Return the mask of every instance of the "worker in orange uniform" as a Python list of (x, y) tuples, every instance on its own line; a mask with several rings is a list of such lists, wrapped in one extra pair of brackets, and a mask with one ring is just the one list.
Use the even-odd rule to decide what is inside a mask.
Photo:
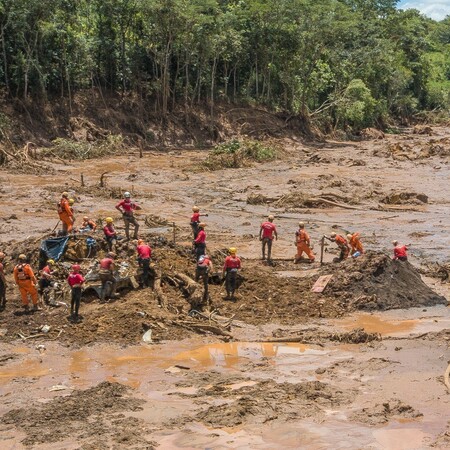
[(324, 236), (327, 239), (333, 242), (335, 242), (340, 250), (340, 254), (338, 258), (335, 259), (335, 262), (339, 262), (344, 260), (344, 259), (348, 258), (350, 252), (350, 248), (347, 241), (343, 236), (339, 235), (338, 236), (335, 232), (331, 232), (330, 237)]
[(57, 206), (59, 217), (62, 223), (63, 228), (61, 234), (66, 235), (72, 231), (73, 227), (74, 220), (73, 216), (73, 212), (69, 204), (68, 196), (68, 192), (63, 192), (60, 200)]
[(272, 244), (274, 236), (277, 241), (277, 232), (275, 224), (273, 224), (274, 219), (274, 215), (269, 215), (268, 220), (262, 223), (260, 227), (259, 240), (262, 241), (262, 260), (265, 260), (265, 253), (266, 245), (268, 251), (267, 255), (267, 259), (270, 263), (271, 259)]
[(239, 269), (241, 269), (241, 261), (237, 254), (237, 249), (232, 246), (229, 250), (229, 256), (227, 256), (224, 263), (223, 272), (223, 276), (225, 276), (226, 293), (227, 293), (225, 298), (233, 300), (235, 299), (234, 295), (235, 293), (237, 281), (237, 274)]
[(115, 208), (122, 213), (123, 220), (124, 220), (126, 240), (130, 240), (129, 233), (130, 224), (134, 225), (134, 239), (138, 239), (139, 224), (136, 219), (134, 215), (134, 210), (141, 210), (141, 207), (131, 200), (131, 194), (128, 192), (124, 192), (124, 199), (117, 204)]
[(80, 231), (88, 232), (91, 231), (96, 231), (97, 225), (96, 223), (87, 216), (84, 216), (83, 219), (82, 223), (80, 227)]
[(348, 242), (351, 247), (351, 256), (353, 257), (357, 257), (363, 254), (364, 254), (364, 249), (360, 239), (360, 234), (356, 232), (352, 234), (347, 234), (347, 236)]
[(404, 245), (400, 245), (398, 241), (394, 240), (392, 243), (394, 247), (394, 254), (393, 258), (394, 260), (407, 261), (408, 257), (407, 256), (407, 252), (408, 248), (411, 244)]
[(4, 262), (5, 254), (2, 252), (0, 252), (0, 310), (4, 310), (6, 306), (6, 288), (7, 284), (4, 272)]
[(28, 296), (30, 296), (32, 300), (33, 306), (33, 311), (38, 310), (38, 292), (36, 288), (37, 280), (30, 265), (26, 261), (26, 255), (20, 254), (18, 258), (18, 264), (14, 268), (13, 272), (15, 281), (19, 288), (22, 299), (22, 304), (25, 311), (29, 311), (29, 301)]
[(142, 282), (145, 287), (150, 287), (150, 264), (152, 252), (152, 248), (141, 239), (139, 239), (137, 244), (138, 262), (139, 265), (142, 269)]
[(198, 261), (200, 257), (201, 256), (206, 254), (206, 233), (205, 231), (206, 223), (202, 222), (198, 225), (199, 230), (196, 238), (194, 239), (193, 243), (196, 256), (196, 260)]
[(203, 216), (208, 216), (208, 214), (200, 214), (200, 210), (199, 207), (195, 206), (192, 209), (193, 213), (190, 220), (190, 224), (193, 232), (193, 239), (196, 239), (197, 235), (199, 231), (200, 217)]
[(297, 253), (295, 257), (295, 263), (298, 263), (301, 259), (304, 252), (308, 257), (310, 262), (313, 263), (315, 260), (315, 256), (311, 249), (310, 244), (310, 238), (308, 233), (306, 232), (304, 223), (299, 221), (299, 228), (296, 232), (296, 237), (295, 244), (297, 247)]

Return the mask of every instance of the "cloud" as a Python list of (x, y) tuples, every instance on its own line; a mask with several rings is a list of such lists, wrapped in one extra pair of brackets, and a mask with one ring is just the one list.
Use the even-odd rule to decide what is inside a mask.
[(398, 7), (400, 9), (409, 9), (411, 8), (416, 9), (426, 16), (438, 21), (444, 19), (448, 15), (450, 15), (450, 2), (447, 0), (407, 0), (403, 1), (400, 1)]

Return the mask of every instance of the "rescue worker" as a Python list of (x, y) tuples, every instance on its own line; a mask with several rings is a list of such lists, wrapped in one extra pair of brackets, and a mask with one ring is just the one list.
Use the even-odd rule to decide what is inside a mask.
[(103, 228), (104, 233), (107, 244), (109, 251), (112, 251), (115, 246), (117, 243), (117, 233), (115, 229), (114, 224), (113, 218), (109, 217), (108, 216), (105, 220), (106, 224)]
[(75, 321), (78, 321), (78, 316), (79, 308), (81, 300), (82, 292), (82, 286), (85, 280), (80, 271), (80, 265), (76, 264), (72, 265), (72, 270), (67, 279), (69, 285), (71, 289), (71, 309), (70, 318)]
[(234, 296), (236, 288), (238, 270), (241, 269), (241, 261), (237, 254), (237, 249), (233, 247), (229, 249), (229, 256), (227, 256), (224, 263), (223, 272), (223, 276), (225, 276), (226, 295), (225, 299), (229, 299), (234, 300), (235, 298)]
[(296, 237), (295, 244), (297, 248), (297, 251), (294, 262), (297, 264), (301, 259), (304, 252), (308, 257), (310, 262), (313, 263), (315, 260), (315, 256), (311, 249), (310, 244), (310, 238), (308, 233), (306, 232), (304, 223), (299, 221), (299, 228), (295, 234)]
[(131, 194), (128, 192), (124, 192), (124, 199), (119, 202), (116, 206), (116, 209), (121, 212), (124, 221), (126, 240), (130, 240), (129, 233), (130, 224), (133, 224), (134, 228), (134, 239), (138, 239), (138, 233), (139, 225), (134, 215), (134, 210), (141, 210), (141, 207), (135, 203), (131, 201)]
[(407, 261), (407, 253), (408, 247), (412, 244), (403, 245), (399, 245), (399, 242), (395, 239), (392, 243), (394, 247), (394, 253), (393, 260)]
[(139, 239), (137, 244), (138, 261), (139, 265), (142, 269), (142, 282), (145, 287), (150, 287), (150, 266), (152, 251), (151, 247), (147, 244), (141, 239)]
[(116, 254), (113, 252), (108, 252), (105, 258), (103, 258), (100, 262), (99, 277), (102, 283), (100, 301), (104, 302), (106, 297), (106, 293), (107, 283), (111, 283), (110, 298), (115, 298), (118, 296), (115, 292), (117, 283), (114, 276), (115, 266), (115, 262)]
[(34, 311), (38, 310), (38, 292), (36, 288), (37, 281), (32, 269), (26, 261), (26, 255), (20, 254), (18, 258), (18, 264), (14, 268), (13, 272), (15, 281), (19, 288), (22, 300), (22, 304), (25, 311), (29, 311), (29, 301), (28, 296), (30, 296), (32, 300), (33, 306)]
[(350, 244), (351, 248), (351, 256), (353, 257), (357, 257), (363, 254), (364, 254), (364, 249), (360, 239), (360, 234), (356, 232), (352, 234), (347, 234), (348, 243)]
[(265, 260), (265, 250), (267, 245), (267, 259), (270, 263), (271, 259), (272, 244), (274, 237), (277, 241), (277, 232), (275, 224), (273, 224), (274, 218), (273, 214), (268, 216), (268, 221), (263, 222), (260, 227), (259, 240), (262, 241), (262, 260)]
[(343, 236), (339, 235), (338, 236), (335, 232), (331, 232), (330, 237), (324, 236), (324, 237), (332, 242), (335, 242), (340, 250), (340, 254), (338, 258), (335, 259), (335, 262), (339, 262), (344, 260), (344, 259), (348, 258), (350, 250), (347, 241)]
[(2, 252), (0, 252), (0, 310), (4, 310), (6, 306), (6, 290), (7, 284), (4, 272), (4, 265), (3, 260), (4, 262), (5, 254)]
[(73, 212), (70, 207), (68, 197), (68, 192), (63, 192), (60, 200), (57, 206), (59, 217), (62, 223), (62, 235), (66, 235), (72, 231), (74, 221), (73, 216)]
[(40, 293), (42, 294), (44, 290), (45, 289), (51, 286), (54, 279), (55, 269), (55, 262), (53, 259), (49, 259), (48, 261), (47, 259), (47, 264), (41, 271), (41, 277), (39, 281), (39, 285)]
[(196, 239), (197, 235), (199, 231), (200, 217), (203, 216), (208, 216), (208, 214), (200, 214), (200, 210), (199, 207), (195, 206), (192, 209), (193, 213), (191, 217), (190, 223), (193, 233), (193, 239)]
[(211, 258), (207, 255), (202, 255), (197, 262), (195, 280), (197, 282), (202, 279), (204, 290), (203, 299), (203, 303), (207, 303), (209, 296), (208, 289), (209, 273), (214, 270), (213, 265)]
[(193, 242), (194, 247), (196, 256), (196, 260), (198, 261), (200, 257), (201, 256), (206, 254), (206, 233), (204, 229), (206, 227), (206, 223), (201, 222), (198, 226), (199, 230), (197, 236)]
[(97, 226), (96, 223), (87, 216), (84, 216), (83, 219), (82, 223), (80, 227), (80, 231), (88, 232), (91, 231), (96, 231)]

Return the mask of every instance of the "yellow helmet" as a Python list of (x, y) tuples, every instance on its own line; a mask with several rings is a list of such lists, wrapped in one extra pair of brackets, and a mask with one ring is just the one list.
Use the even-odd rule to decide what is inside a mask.
[(348, 235), (347, 233), (347, 238), (350, 239), (352, 239), (353, 235), (349, 233)]
[(207, 224), (203, 222), (202, 222), (197, 225), (201, 228), (207, 227), (206, 226)]
[(335, 238), (336, 237), (336, 233), (334, 232), (333, 231), (330, 235), (331, 238)]
[(27, 258), (25, 254), (20, 254), (18, 257), (19, 260), (26, 260)]
[(273, 219), (275, 218), (274, 215), (269, 215), (268, 218), (269, 221), (275, 220)]
[(230, 247), (232, 248), (228, 248), (230, 249), (228, 250), (231, 255), (235, 255), (237, 252), (237, 248), (233, 247)]
[(67, 193), (69, 192), (63, 192), (62, 195), (62, 197), (67, 198), (69, 194)]
[(69, 204), (72, 205), (76, 202), (75, 201), (72, 197), (70, 200), (69, 198)]
[(304, 222), (299, 222), (298, 225), (301, 229), (302, 228), (305, 226)]
[(105, 219), (106, 223), (112, 223), (114, 222), (112, 217), (108, 217)]
[(199, 207), (195, 206), (193, 206), (192, 209), (193, 212), (199, 212)]
[(52, 265), (56, 264), (54, 263), (56, 262), (52, 259), (48, 259), (50, 260), (47, 260), (47, 264)]

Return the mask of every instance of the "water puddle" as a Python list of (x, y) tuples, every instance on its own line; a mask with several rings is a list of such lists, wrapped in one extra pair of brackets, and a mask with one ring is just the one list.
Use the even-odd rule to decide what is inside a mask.
[(365, 314), (349, 318), (342, 321), (341, 324), (346, 330), (351, 330), (357, 328), (364, 328), (365, 331), (371, 333), (379, 333), (383, 335), (403, 333), (412, 331), (416, 327), (419, 322), (418, 320), (406, 320), (402, 321), (394, 320), (387, 320), (375, 315)]
[(405, 429), (381, 429), (373, 432), (374, 437), (383, 450), (405, 450), (420, 449), (424, 448), (424, 440), (431, 437), (418, 428), (403, 428)]

